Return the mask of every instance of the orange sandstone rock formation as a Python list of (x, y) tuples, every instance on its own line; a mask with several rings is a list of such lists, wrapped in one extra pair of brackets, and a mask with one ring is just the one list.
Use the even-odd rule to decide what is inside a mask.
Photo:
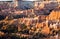
[(60, 9), (55, 9), (57, 10), (54, 10), (51, 12), (49, 16), (47, 16), (47, 20), (58, 20), (60, 17)]

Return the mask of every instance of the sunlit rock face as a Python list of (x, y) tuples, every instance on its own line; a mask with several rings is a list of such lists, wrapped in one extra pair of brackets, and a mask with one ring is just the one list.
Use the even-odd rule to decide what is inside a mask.
[(56, 0), (59, 1), (60, 3), (60, 0)]
[(50, 13), (49, 17), (47, 17), (49, 21), (50, 20), (56, 20), (60, 19), (60, 9), (58, 8), (54, 10)]
[(41, 9), (44, 8), (44, 3), (41, 3), (39, 6)]

